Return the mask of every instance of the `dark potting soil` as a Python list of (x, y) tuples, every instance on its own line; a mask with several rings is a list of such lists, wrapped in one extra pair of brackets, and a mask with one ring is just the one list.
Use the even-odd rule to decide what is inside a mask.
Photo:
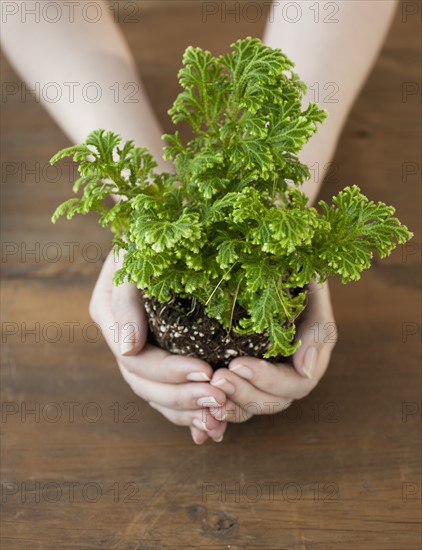
[[(148, 342), (174, 354), (190, 356), (195, 356), (208, 362), (215, 370), (222, 367), (228, 367), (230, 361), (236, 357), (246, 355), (261, 358), (270, 345), (266, 333), (249, 335), (237, 334), (225, 328), (215, 319), (210, 318), (205, 314), (203, 306), (196, 301), (175, 295), (171, 301), (164, 303), (159, 302), (155, 297), (148, 297), (140, 293), (148, 316), (149, 329)], [(242, 309), (239, 305), (234, 311), (233, 319), (234, 325), (243, 314)], [(292, 362), (289, 358), (278, 356), (266, 360), (273, 362)]]

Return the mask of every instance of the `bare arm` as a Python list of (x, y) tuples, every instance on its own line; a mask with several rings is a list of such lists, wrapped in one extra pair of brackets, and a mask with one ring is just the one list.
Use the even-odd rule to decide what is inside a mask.
[(324, 166), (331, 161), (341, 131), (352, 106), (368, 75), (377, 57), (393, 17), (397, 4), (397, 0), (367, 0), (363, 1), (347, 0), (312, 2), (301, 0), (294, 2), (279, 0), (273, 4), (273, 12), (265, 30), (264, 41), (268, 46), (281, 48), (295, 63), (295, 69), (302, 79), (309, 87), (305, 102), (315, 101), (328, 111), (329, 115), (325, 122), (319, 127), (317, 135), (313, 137), (303, 149), (300, 155), (302, 161), (310, 167), (319, 165), (319, 178), (312, 177), (302, 188), (313, 203), (322, 182), (322, 171)]
[[(76, 8), (74, 23), (63, 17), (56, 24), (41, 20), (37, 22), (30, 16), (24, 24), (20, 13), (8, 18), (2, 30), (2, 39), (5, 52), (30, 89), (38, 82), (41, 90), (50, 83), (58, 83), (63, 93), (58, 102), (44, 101), (45, 106), (73, 143), (81, 143), (90, 131), (100, 128), (117, 132), (125, 139), (133, 139), (138, 146), (147, 146), (159, 164), (158, 170), (172, 171), (172, 165), (162, 160), (161, 130), (152, 110), (137, 74), (134, 60), (119, 29), (113, 20), (106, 2), (101, 2), (102, 17), (94, 23), (86, 22)], [(90, 307), (91, 316), (99, 325), (105, 338), (116, 358), (124, 378), (134, 391), (175, 424), (189, 426), (195, 442), (202, 443), (209, 437), (217, 441), (221, 440), (226, 424), (210, 417), (203, 424), (203, 398), (209, 403), (211, 398), (222, 404), (225, 400), (225, 393), (207, 383), (212, 375), (212, 369), (207, 363), (192, 357), (177, 357), (146, 343), (148, 328), (145, 312), (140, 302), (138, 288), (128, 283), (115, 287), (112, 283), (113, 274), (119, 265), (111, 252), (103, 267), (92, 296)], [(125, 93), (116, 102), (115, 90), (110, 90), (117, 83), (121, 90), (126, 83), (136, 83), (138, 90), (131, 102), (124, 101)], [(98, 89), (102, 92), (100, 101), (89, 101)], [(117, 343), (112, 330), (117, 322), (120, 331)], [(75, 83), (73, 100), (68, 94), (69, 83)], [(34, 9), (36, 1), (25, 0), (26, 7)], [(89, 82), (95, 85), (85, 89), (85, 98), (80, 92)], [(21, 2), (9, 3), (20, 7)]]
[[(268, 46), (281, 48), (296, 64), (296, 71), (310, 87), (304, 102), (315, 101), (328, 110), (329, 117), (300, 153), (301, 160), (310, 167), (316, 164), (323, 166), (331, 160), (341, 131), (348, 114), (376, 58), (392, 18), (396, 4), (395, 0), (376, 0), (323, 2), (301, 1), (289, 2), (279, 0), (273, 4), (274, 20), (267, 25), (264, 41)], [(284, 410), (293, 400), (303, 398), (317, 385), (327, 369), (336, 340), (336, 326), (327, 281), (322, 286), (311, 280), (308, 305), (299, 329), (301, 345), (292, 357), (296, 372), (283, 363), (274, 364), (250, 357), (234, 359), (227, 369), (220, 369), (214, 374), (211, 384), (226, 390), (228, 383), (231, 388), (224, 409), (210, 412), (218, 419), (225, 416), (232, 422), (245, 421), (250, 415), (248, 404), (257, 403), (259, 414), (268, 412), (268, 403), (273, 403), (277, 395), (276, 411)], [(308, 195), (311, 203), (315, 200), (322, 182), (321, 176), (317, 182), (312, 178), (301, 187)], [(335, 83), (338, 102), (328, 103), (320, 100), (326, 83)], [(322, 21), (331, 13), (339, 22), (326, 23)], [(330, 11), (324, 11), (324, 5), (331, 5)], [(315, 326), (321, 332), (315, 338)], [(337, 13), (333, 14), (332, 7), (338, 7)], [(314, 97), (319, 90), (320, 98)], [(244, 410), (249, 410), (245, 418)], [(223, 376), (226, 383), (221, 382)]]
[[(73, 143), (78, 143), (84, 140), (89, 132), (100, 127), (122, 134), (123, 140), (133, 139), (137, 145), (148, 147), (159, 164), (159, 169), (171, 171), (171, 165), (161, 159), (162, 151), (161, 129), (151, 107), (138, 75), (133, 57), (118, 26), (114, 22), (106, 1), (96, 2), (101, 8), (101, 17), (94, 23), (88, 21), (80, 7), (73, 10), (73, 16), (64, 10), (58, 22), (49, 22), (46, 17), (23, 16), (23, 3), (28, 11), (37, 11), (35, 0), (26, 0), (15, 4), (19, 10), (15, 13), (4, 14), (2, 29), (2, 44), (5, 52), (30, 90), (34, 88), (36, 82), (41, 91), (40, 98), (47, 109)], [(55, 102), (50, 100), (58, 90), (61, 98)]]

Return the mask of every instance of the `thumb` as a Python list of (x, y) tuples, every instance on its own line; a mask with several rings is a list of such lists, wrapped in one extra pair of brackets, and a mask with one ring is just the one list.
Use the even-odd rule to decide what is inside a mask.
[(293, 356), (293, 364), (298, 373), (307, 378), (315, 378), (319, 379), (324, 373), (319, 371), (326, 368), (329, 357), (337, 339), (337, 331), (331, 304), (329, 289), (327, 283), (321, 284), (312, 281), (309, 285), (309, 292), (308, 296), (309, 300), (305, 313), (305, 319), (299, 327), (298, 334), (301, 342), (300, 346)]
[(146, 343), (148, 332), (148, 324), (145, 310), (141, 298), (140, 292), (135, 285), (126, 282), (116, 287), (113, 285), (111, 301), (111, 307), (118, 334), (118, 349), (120, 354), (126, 356), (136, 355), (140, 352)]

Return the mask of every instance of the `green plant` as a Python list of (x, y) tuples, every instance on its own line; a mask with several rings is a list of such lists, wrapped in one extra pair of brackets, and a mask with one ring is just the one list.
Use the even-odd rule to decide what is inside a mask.
[[(267, 47), (258, 39), (247, 38), (232, 44), (233, 52), (214, 58), (209, 51), (188, 47), (178, 77), (183, 88), (169, 112), (174, 123), (187, 120), (193, 131), (193, 138), (184, 143), (178, 131), (162, 136), (168, 143), (164, 157), (173, 161), (176, 173), (155, 173), (156, 163), (146, 148), (136, 147), (131, 140), (121, 146), (119, 135), (101, 130), (92, 132), (84, 143), (61, 151), (52, 158), (52, 163), (70, 154), (79, 165), (80, 178), (74, 184), (75, 193), (83, 186), (83, 197), (68, 200), (55, 211), (53, 221), (65, 213), (69, 219), (76, 213), (99, 212), (101, 225), (111, 227), (116, 248), (125, 250), (123, 266), (115, 275), (115, 284), (128, 280), (164, 303), (174, 294), (194, 298), (204, 305), (209, 317), (218, 319), (224, 327), (247, 334), (268, 332), (270, 346), (265, 356), (291, 355), (301, 342), (294, 342), (295, 320), (305, 307), (306, 292), (302, 289), (313, 279), (326, 280), (329, 276), (339, 274), (343, 283), (359, 279), (362, 270), (369, 268), (374, 251), (384, 258), (399, 244), (406, 242), (413, 235), (393, 215), (395, 208), (368, 200), (356, 185), (343, 189), (329, 204), (319, 201), (320, 210), (307, 206), (307, 198), (298, 188), (310, 175), (308, 168), (299, 161), (297, 154), (327, 115), (313, 102), (303, 111), (301, 105), (306, 86), (292, 70), (294, 65), (280, 50)], [(236, 325), (232, 322), (235, 306), (241, 306), (245, 313)], [(110, 194), (120, 195), (120, 201), (108, 208), (104, 200)]]

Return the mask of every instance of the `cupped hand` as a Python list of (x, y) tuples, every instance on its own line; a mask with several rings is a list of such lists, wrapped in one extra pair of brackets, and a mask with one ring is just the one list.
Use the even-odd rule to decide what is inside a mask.
[(293, 366), (281, 363), (273, 363), (248, 356), (235, 358), (230, 364), (228, 369), (218, 369), (213, 376), (210, 384), (215, 388), (222, 389), (227, 395), (225, 406), (209, 410), (214, 418), (231, 422), (243, 422), (258, 414), (273, 414), (284, 410), (295, 400), (303, 398), (315, 388), (327, 369), (332, 351), (337, 340), (337, 331), (327, 283), (320, 285), (312, 281), (309, 286), (308, 301), (303, 320), (298, 328), (297, 335), (301, 341), (301, 345), (292, 357)]
[(110, 348), (115, 356), (122, 375), (133, 391), (169, 420), (175, 424), (189, 427), (194, 441), (198, 444), (205, 442), (209, 437), (216, 441), (221, 441), (227, 424), (213, 417), (209, 412), (213, 407), (224, 406), (227, 395), (220, 389), (209, 384), (213, 371), (209, 364), (197, 358), (173, 355), (159, 348), (147, 343), (148, 326), (146, 313), (140, 298), (139, 290), (135, 286), (128, 283), (116, 286), (112, 283), (114, 273), (121, 265), (121, 258), (117, 258), (113, 251), (107, 257), (93, 292), (90, 304), (90, 315), (99, 326)]

